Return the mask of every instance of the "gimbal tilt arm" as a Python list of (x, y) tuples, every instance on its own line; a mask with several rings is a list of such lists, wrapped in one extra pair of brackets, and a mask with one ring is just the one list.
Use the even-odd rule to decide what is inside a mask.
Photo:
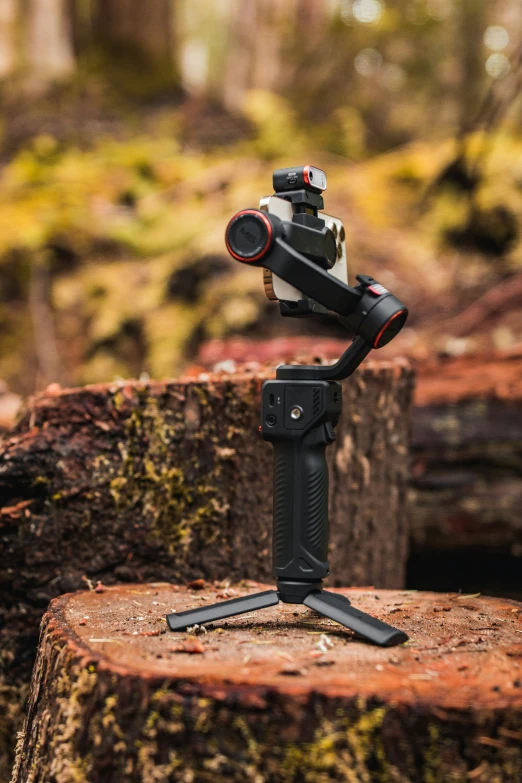
[(229, 222), (226, 233), (227, 250), (238, 261), (266, 268), (340, 316), (342, 321), (356, 336), (339, 361), (331, 366), (304, 366), (284, 365), (277, 368), (276, 379), (263, 383), (261, 431), (264, 439), (274, 444), (273, 568), (277, 581), (277, 589), (167, 616), (170, 630), (181, 630), (193, 625), (218, 620), (279, 603), (301, 603), (348, 628), (378, 645), (391, 646), (407, 641), (407, 634), (354, 608), (345, 597), (322, 590), (322, 579), (329, 574), (328, 555), (328, 471), (325, 450), (335, 439), (334, 427), (338, 422), (342, 406), (342, 388), (338, 382), (352, 374), (372, 349), (385, 345), (400, 331), (407, 317), (407, 309), (397, 298), (370, 277), (358, 276), (359, 285), (353, 288), (344, 284), (294, 248), (285, 239), (292, 236), (292, 226), (272, 215), (254, 209), (241, 211)]
[(237, 213), (228, 224), (226, 235), (226, 243), (229, 253), (237, 260), (250, 265), (265, 267), (339, 316), (342, 323), (354, 334), (360, 336), (373, 348), (383, 347), (397, 335), (406, 321), (408, 313), (407, 308), (389, 291), (370, 276), (358, 275), (359, 285), (352, 287), (345, 284), (301, 253), (296, 251), (286, 239), (292, 236), (293, 224), (281, 220), (274, 215), (249, 208)]

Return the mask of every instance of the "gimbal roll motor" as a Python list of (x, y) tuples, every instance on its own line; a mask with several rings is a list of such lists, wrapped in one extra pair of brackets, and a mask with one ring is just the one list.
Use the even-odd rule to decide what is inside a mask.
[(226, 246), (231, 256), (239, 262), (265, 268), (265, 290), (270, 299), (279, 299), (281, 312), (285, 317), (302, 317), (327, 313), (336, 314), (341, 322), (355, 337), (339, 361), (330, 366), (282, 365), (276, 369), (276, 378), (263, 383), (261, 430), (264, 439), (274, 445), (273, 566), (277, 589), (167, 616), (170, 630), (178, 630), (284, 602), (304, 605), (337, 622), (378, 645), (391, 646), (408, 640), (405, 633), (352, 607), (348, 598), (322, 590), (322, 581), (328, 574), (328, 470), (325, 450), (335, 439), (335, 428), (342, 410), (342, 387), (338, 382), (352, 374), (372, 349), (383, 347), (399, 333), (407, 319), (408, 311), (399, 299), (369, 275), (357, 275), (357, 286), (348, 285), (344, 241), (344, 229), (339, 220), (320, 212), (324, 206), (322, 193), (326, 187), (325, 173), (311, 166), (274, 171), (274, 196), (262, 200), (262, 209), (243, 209), (231, 218), (225, 232)]

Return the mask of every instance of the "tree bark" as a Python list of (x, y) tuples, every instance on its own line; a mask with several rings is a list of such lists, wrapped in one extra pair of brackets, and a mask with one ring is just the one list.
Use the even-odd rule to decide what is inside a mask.
[(51, 82), (69, 77), (74, 70), (75, 65), (73, 50), (71, 25), (66, 0), (30, 0), (27, 21), (26, 46), (26, 55), (29, 68), (29, 78), (32, 85), (38, 88), (46, 87)]
[(522, 498), (522, 354), (518, 351), (504, 352), (499, 351), (493, 354), (438, 361), (419, 367), (419, 380), (413, 414), (411, 499), (412, 541), (414, 549), (421, 551), (478, 549), (519, 553), (522, 549), (522, 521), (520, 513)]
[[(104, 581), (271, 578), (272, 449), (258, 434), (261, 376), (247, 375), (205, 375), (198, 380), (141, 383), (130, 382), (63, 390), (56, 386), (30, 400), (13, 435), (5, 440), (0, 456), (0, 530), (6, 555), (0, 563), (0, 611), (5, 619), (0, 629), (3, 683), (28, 682), (40, 618), (51, 597), (85, 587), (85, 578)], [(404, 581), (408, 539), (405, 502), (407, 492), (409, 409), (414, 380), (406, 361), (368, 362), (344, 385), (344, 413), (336, 430), (337, 442), (330, 449), (330, 526), (332, 583), (401, 587)]]
[(459, 53), (460, 77), (460, 88), (458, 92), (460, 123), (461, 134), (467, 128), (480, 108), (480, 87), (482, 83), (484, 64), (483, 53), (483, 34), (487, 25), (486, 6), (483, 0), (461, 0), (456, 9), (456, 18), (457, 16), (455, 51)]
[(164, 613), (265, 588), (257, 583), (231, 591), (219, 585), (196, 591), (163, 584), (125, 586), (67, 595), (53, 601), (44, 619), (25, 726), (20, 738), (12, 783), (41, 783), (171, 781), (314, 783), (318, 781), (385, 781), (445, 783), (450, 780), (476, 780), (514, 783), (522, 778), (522, 604), (507, 600), (448, 594), (362, 590), (342, 590), (354, 605), (411, 633), (410, 643), (389, 650), (359, 642), (350, 632), (300, 606), (278, 606), (207, 627), (206, 633), (195, 637), (166, 631)]

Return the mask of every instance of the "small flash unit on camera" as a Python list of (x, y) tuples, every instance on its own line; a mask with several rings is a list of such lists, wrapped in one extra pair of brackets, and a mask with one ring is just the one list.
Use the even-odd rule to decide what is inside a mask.
[(321, 192), (325, 190), (327, 185), (325, 172), (320, 169), (310, 165), (306, 165), (298, 168), (291, 168), (277, 169), (273, 175), (273, 185), (275, 193), (296, 190), (303, 188), (312, 190), (317, 192)]

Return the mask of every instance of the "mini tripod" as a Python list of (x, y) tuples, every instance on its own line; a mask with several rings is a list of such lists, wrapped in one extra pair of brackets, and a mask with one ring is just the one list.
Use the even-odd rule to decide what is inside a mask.
[(392, 646), (408, 640), (405, 633), (353, 607), (346, 597), (322, 589), (322, 579), (328, 575), (328, 471), (325, 450), (335, 439), (334, 429), (339, 419), (342, 406), (342, 387), (338, 382), (352, 374), (372, 349), (386, 344), (399, 332), (407, 317), (407, 310), (397, 298), (370, 277), (358, 276), (359, 285), (352, 288), (332, 276), (306, 255), (306, 243), (300, 230), (298, 252), (287, 240), (292, 237), (292, 228), (274, 216), (255, 210), (244, 210), (232, 218), (226, 232), (227, 249), (236, 260), (264, 267), (314, 298), (304, 307), (312, 310), (315, 299), (325, 307), (344, 316), (344, 322), (357, 335), (338, 362), (330, 366), (304, 366), (284, 365), (277, 368), (275, 380), (265, 381), (262, 390), (262, 436), (274, 446), (273, 485), (273, 560), (277, 589), (167, 615), (169, 629), (176, 631), (195, 625), (220, 620), (280, 603), (301, 604), (348, 628), (377, 645)]

